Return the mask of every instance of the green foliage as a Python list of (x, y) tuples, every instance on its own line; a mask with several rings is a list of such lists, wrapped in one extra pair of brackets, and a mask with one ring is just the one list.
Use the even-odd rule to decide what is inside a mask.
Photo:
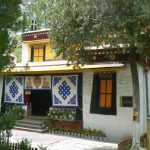
[(51, 118), (55, 118), (57, 115), (57, 118), (64, 119), (66, 119), (75, 120), (76, 114), (76, 109), (70, 108), (53, 108), (49, 110), (48, 117)]
[(16, 114), (14, 114), (14, 110), (10, 109), (12, 108), (7, 108), (7, 110), (4, 115), (0, 116), (0, 141), (2, 142), (9, 143), (9, 139), (11, 135), (11, 130), (14, 126), (16, 121)]
[(16, 116), (16, 119), (22, 119), (24, 115), (25, 111), (21, 106), (15, 105), (9, 106), (11, 105), (7, 105), (6, 108), (6, 115), (8, 113), (9, 114), (10, 113)]
[(49, 21), (47, 18), (46, 14), (49, 8), (47, 2), (48, 4), (49, 0), (38, 0), (34, 1), (28, 0), (23, 0), (24, 14), (23, 16), (24, 20), (24, 27), (25, 29), (30, 31), (31, 29), (31, 21), (34, 16), (36, 18), (37, 28), (37, 29), (46, 28), (47, 26), (47, 24)]
[(45, 120), (44, 120), (43, 124), (46, 129), (47, 127), (47, 130), (49, 130), (53, 128), (53, 126), (51, 120), (47, 119)]
[(44, 122), (45, 126), (48, 127), (49, 130), (58, 131), (69, 132), (73, 132), (74, 133), (86, 135), (95, 136), (102, 137), (106, 137), (105, 133), (103, 131), (99, 130), (91, 129), (89, 128), (85, 129), (87, 128), (79, 129), (74, 129), (66, 127), (62, 127), (61, 129), (61, 127), (57, 127), (57, 128), (53, 126), (54, 125), (50, 122), (52, 121), (48, 121)]
[(22, 119), (24, 116), (25, 110), (20, 106), (15, 105), (13, 108), (15, 111), (16, 117), (17, 115), (17, 119)]
[(39, 147), (39, 150), (47, 150), (47, 147), (46, 147), (42, 145), (37, 146)]
[(16, 122), (16, 119), (20, 118), (20, 116), (22, 116), (24, 112), (24, 110), (22, 110), (22, 108), (18, 106), (6, 106), (6, 110), (4, 114), (0, 116), (0, 142), (9, 143), (9, 139), (11, 136), (12, 135), (11, 130), (13, 129)]
[(19, 142), (19, 149), (22, 150), (29, 150), (31, 146), (31, 143), (28, 139), (24, 138), (20, 141), (22, 142)]
[(15, 46), (16, 48), (17, 43), (15, 38), (15, 34), (16, 32), (19, 28), (21, 24), (21, 18), (18, 18), (21, 16), (21, 12), (20, 8), (21, 0), (1, 0), (0, 3), (0, 70), (5, 66), (11, 64), (10, 57), (9, 59), (9, 54), (14, 51)]
[(11, 148), (11, 147), (8, 143), (0, 142), (0, 149), (3, 150), (10, 150)]
[[(57, 54), (62, 56), (63, 58), (76, 63), (80, 62), (81, 63), (88, 61), (86, 50), (92, 46), (97, 46), (109, 44), (112, 47), (120, 47), (120, 44), (124, 44), (123, 47), (126, 48), (130, 46), (137, 46), (139, 51), (147, 55), (150, 53), (148, 49), (150, 45), (148, 41), (150, 40), (149, 34), (150, 16), (150, 1), (148, 0), (137, 1), (123, 0), (93, 0), (95, 1), (87, 0), (82, 1), (78, 0), (64, 0), (60, 1), (54, 0), (50, 0), (46, 2), (48, 9), (45, 13), (50, 30), (50, 36), (53, 41), (53, 45), (56, 50)], [(146, 50), (143, 49), (146, 48)]]
[(86, 50), (93, 46), (107, 45), (108, 43), (112, 47), (119, 47), (123, 45), (119, 44), (125, 44), (122, 46), (126, 49), (130, 46), (137, 47), (139, 53), (145, 56), (150, 56), (150, 50), (149, 52), (150, 42), (149, 43), (150, 37), (149, 35), (150, 31), (150, 0), (141, 0), (137, 1), (125, 0), (87, 0), (60, 0), (62, 1), (54, 0), (37, 0), (35, 2), (28, 0), (24, 0), (23, 4), (25, 8), (25, 13), (31, 25), (31, 17), (36, 15), (36, 20), (39, 29), (42, 24), (50, 29), (50, 37), (52, 40), (54, 48), (56, 49), (57, 55), (72, 62), (77, 63), (83, 63), (89, 59), (88, 55)]

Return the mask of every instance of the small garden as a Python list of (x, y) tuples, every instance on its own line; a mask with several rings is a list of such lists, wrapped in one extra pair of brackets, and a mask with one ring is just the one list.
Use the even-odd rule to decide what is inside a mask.
[(105, 134), (101, 131), (97, 130), (87, 129), (77, 129), (79, 130), (75, 129), (75, 130), (67, 128), (51, 128), (49, 131), (49, 133), (56, 134), (60, 134), (65, 135), (78, 137), (91, 139), (104, 141), (106, 138)]
[(76, 114), (76, 109), (74, 108), (50, 108), (48, 115), (49, 118), (52, 119), (58, 119), (71, 120), (75, 120)]
[(54, 121), (52, 121), (53, 119), (68, 120), (68, 121), (70, 120), (74, 121), (76, 117), (76, 109), (74, 108), (50, 108), (48, 115), (49, 120), (45, 120), (44, 124), (45, 128), (47, 128), (48, 131), (53, 134), (58, 134), (72, 136), (84, 138), (99, 140), (104, 140), (106, 139), (106, 135), (100, 130), (90, 129), (91, 128), (86, 129), (80, 128), (73, 129), (68, 127), (56, 127), (52, 122)]

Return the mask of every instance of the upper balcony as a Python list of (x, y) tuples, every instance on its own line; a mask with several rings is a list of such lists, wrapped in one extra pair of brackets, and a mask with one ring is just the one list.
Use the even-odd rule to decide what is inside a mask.
[(47, 41), (48, 43), (49, 39), (49, 29), (44, 29), (46, 30), (38, 30), (26, 32), (22, 34), (22, 42), (25, 43), (39, 43), (45, 41)]
[(49, 37), (49, 29), (44, 29), (46, 30), (38, 30), (26, 32), (22, 34), (22, 63), (25, 64), (29, 63), (32, 64), (38, 64), (39, 62), (43, 62), (44, 65), (44, 62), (53, 61), (60, 61), (61, 59), (57, 57), (56, 59), (56, 54), (53, 50), (51, 41)]

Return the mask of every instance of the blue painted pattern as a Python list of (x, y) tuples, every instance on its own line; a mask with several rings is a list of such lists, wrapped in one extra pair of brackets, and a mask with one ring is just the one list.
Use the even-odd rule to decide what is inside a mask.
[(15, 82), (12, 82), (12, 83), (9, 88), (10, 90), (9, 91), (11, 94), (13, 98), (18, 94), (18, 87)]
[(59, 91), (58, 92), (62, 97), (64, 100), (69, 96), (71, 92), (70, 93), (70, 89), (71, 89), (69, 85), (68, 86), (66, 81), (63, 81), (61, 85), (58, 87)]
[(18, 102), (22, 102), (22, 97), (23, 97), (21, 93), (20, 96), (15, 100)]
[(23, 84), (23, 78), (21, 77), (17, 77), (16, 79), (22, 86)]
[(23, 97), (24, 93), (24, 77), (22, 76), (6, 76), (5, 89), (5, 97), (4, 102), (11, 103), (20, 104), (24, 104), (24, 95)]
[(59, 84), (59, 82), (61, 79), (61, 77), (55, 77), (53, 81), (53, 86), (55, 86), (58, 82)]
[(54, 96), (54, 100), (55, 104), (61, 104), (63, 102), (59, 101), (59, 100), (56, 96), (55, 94)]
[(6, 80), (6, 85), (8, 85), (12, 79), (12, 77), (7, 77)]
[(71, 104), (76, 104), (77, 100), (77, 98), (75, 94), (70, 100), (68, 103)]
[(7, 95), (9, 94), (6, 94), (6, 98), (5, 101), (10, 102), (11, 100), (11, 98)]
[(68, 78), (72, 84), (73, 83), (76, 87), (77, 77), (76, 76), (68, 76)]
[(52, 77), (52, 98), (53, 106), (62, 107), (60, 106), (71, 107), (77, 107), (78, 105), (78, 75), (74, 74), (70, 75), (60, 75), (56, 76), (58, 75)]

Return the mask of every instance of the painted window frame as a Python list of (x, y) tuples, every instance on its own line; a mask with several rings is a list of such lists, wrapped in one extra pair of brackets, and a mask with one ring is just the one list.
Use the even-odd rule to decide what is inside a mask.
[[(45, 61), (45, 45), (32, 45), (31, 48), (31, 62), (41, 62)], [(43, 55), (42, 59), (44, 60), (41, 61), (34, 61), (35, 56), (34, 55), (34, 51), (35, 49), (39, 49), (42, 48), (43, 50)], [(36, 56), (38, 58), (41, 56)]]
[(112, 76), (112, 103), (111, 107), (107, 108), (104, 108), (100, 107), (100, 73), (94, 73), (93, 82), (92, 94), (91, 101), (90, 109), (90, 113), (95, 114), (113, 115), (116, 115), (117, 111), (116, 108), (117, 110), (116, 105), (116, 73), (112, 72), (110, 72)]

